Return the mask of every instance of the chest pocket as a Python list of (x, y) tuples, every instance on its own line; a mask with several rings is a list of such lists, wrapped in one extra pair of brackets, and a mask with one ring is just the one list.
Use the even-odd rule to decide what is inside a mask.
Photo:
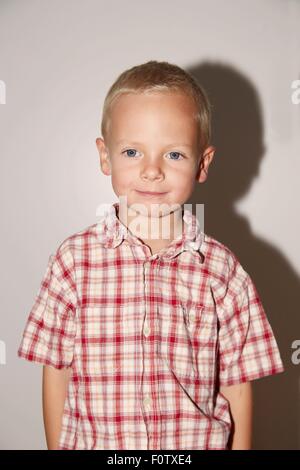
[(178, 304), (174, 306), (164, 306), (160, 307), (158, 312), (160, 332), (160, 351), (161, 359), (166, 363), (169, 368), (179, 379), (187, 381), (191, 379), (199, 378), (206, 379), (205, 375), (210, 374), (211, 370), (215, 336), (215, 325), (214, 316), (210, 310), (202, 304), (194, 301), (190, 301), (183, 304)]

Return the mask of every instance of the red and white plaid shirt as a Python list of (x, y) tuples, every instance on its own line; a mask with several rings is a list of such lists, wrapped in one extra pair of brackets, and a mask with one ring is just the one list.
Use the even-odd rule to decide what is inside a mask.
[(254, 284), (233, 253), (224, 245), (201, 231), (196, 217), (188, 209), (183, 211), (183, 235), (155, 254), (118, 219), (119, 202), (110, 205), (99, 222), (67, 238), (50, 258), (41, 286), (27, 321), (17, 355), (30, 361), (51, 365), (56, 368), (73, 367), (65, 403), (58, 449), (226, 449), (232, 425), (228, 400), (219, 391), (219, 385), (233, 385), (284, 371), (277, 343)]

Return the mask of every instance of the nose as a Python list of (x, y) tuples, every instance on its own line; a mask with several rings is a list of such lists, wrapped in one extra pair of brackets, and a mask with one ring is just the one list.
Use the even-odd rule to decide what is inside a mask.
[(161, 169), (159, 164), (151, 162), (147, 162), (149, 163), (146, 163), (141, 171), (141, 178), (145, 180), (159, 180), (163, 179), (163, 173)]

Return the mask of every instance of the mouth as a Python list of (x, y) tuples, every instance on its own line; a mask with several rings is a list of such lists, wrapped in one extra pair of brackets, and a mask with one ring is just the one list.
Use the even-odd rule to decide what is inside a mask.
[(150, 196), (155, 197), (162, 196), (168, 193), (164, 192), (158, 192), (142, 191), (136, 190), (137, 193), (143, 196), (152, 197)]

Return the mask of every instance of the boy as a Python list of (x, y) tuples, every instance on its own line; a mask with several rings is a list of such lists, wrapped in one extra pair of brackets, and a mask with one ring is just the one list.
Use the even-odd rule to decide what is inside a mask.
[(206, 94), (190, 75), (177, 66), (166, 62), (150, 61), (123, 72), (111, 87), (104, 102), (101, 130), (103, 138), (96, 138), (102, 172), (112, 177), (113, 190), (122, 202), (110, 204), (99, 222), (67, 238), (50, 257), (47, 270), (25, 328), (18, 355), (28, 360), (43, 364), (43, 412), (48, 449), (251, 449), (252, 402), (251, 380), (284, 371), (277, 344), (254, 284), (233, 253), (224, 245), (200, 230), (198, 221), (191, 211), (181, 208), (191, 195), (196, 182), (204, 183), (215, 151), (210, 144), (210, 107)]

